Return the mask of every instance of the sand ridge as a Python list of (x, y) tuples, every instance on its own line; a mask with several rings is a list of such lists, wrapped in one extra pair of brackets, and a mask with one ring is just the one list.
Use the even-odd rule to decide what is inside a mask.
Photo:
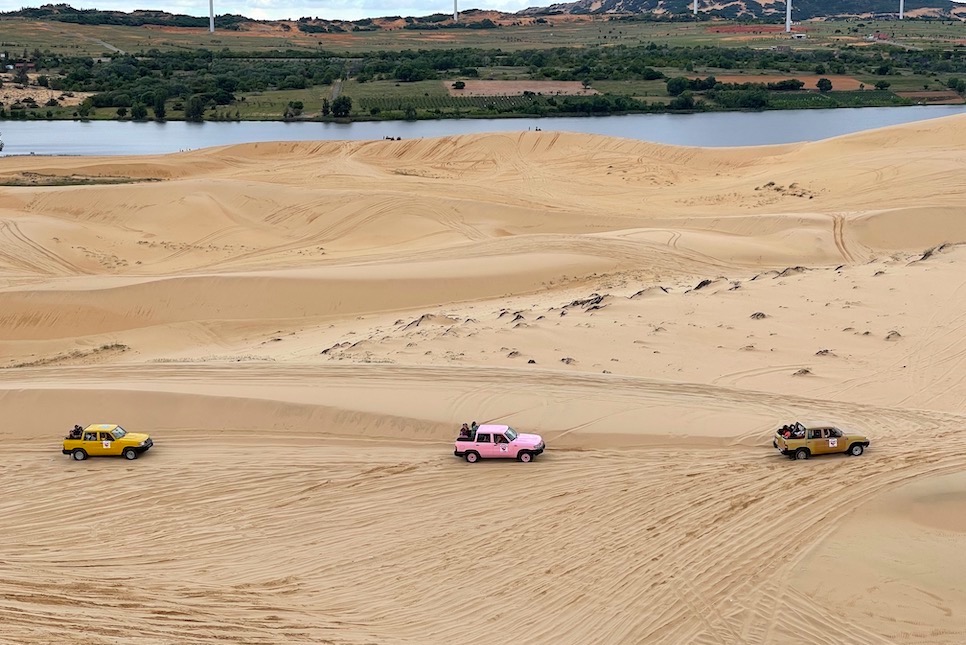
[[(72, 186), (0, 186), (0, 391), (4, 544), (0, 549), (0, 643), (504, 643), (960, 643), (966, 640), (966, 595), (956, 575), (966, 536), (956, 519), (966, 498), (962, 390), (966, 372), (963, 194), (966, 117), (949, 117), (807, 144), (706, 150), (555, 132), (506, 133), (405, 141), (258, 143), (149, 158), (0, 158), (0, 179), (22, 175), (143, 178), (143, 183)], [(550, 449), (533, 463), (463, 463), (451, 454), (455, 427), (471, 418), (543, 434)], [(773, 427), (793, 419), (828, 421), (873, 438), (867, 455), (789, 462), (770, 447)], [(59, 453), (59, 438), (74, 422), (113, 421), (154, 436), (157, 446), (139, 460), (73, 462)], [(798, 610), (804, 602), (834, 607), (835, 620)], [(81, 504), (77, 490), (98, 492)]]

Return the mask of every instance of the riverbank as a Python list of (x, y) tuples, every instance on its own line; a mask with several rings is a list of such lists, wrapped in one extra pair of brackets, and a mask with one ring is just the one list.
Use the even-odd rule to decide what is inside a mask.
[(754, 112), (729, 112), (678, 114), (657, 114), (598, 117), (567, 117), (338, 122), (192, 122), (42, 121), (7, 121), (0, 126), (5, 144), (4, 155), (131, 155), (160, 154), (243, 143), (276, 141), (413, 139), (493, 132), (514, 132), (537, 130), (593, 134), (685, 146), (725, 147), (780, 144), (818, 140), (893, 125), (964, 113), (966, 106), (912, 106), (903, 108), (821, 109)]
[[(185, 106), (177, 102), (165, 112), (164, 118), (150, 118), (146, 112), (137, 114), (126, 108), (82, 108), (77, 102), (64, 106), (17, 102), (8, 107), (0, 104), (0, 121), (106, 121), (129, 122), (160, 121), (223, 122), (298, 122), (333, 123), (462, 119), (536, 118), (596, 116), (621, 116), (635, 114), (682, 114), (728, 112), (751, 112), (779, 110), (897, 107), (931, 104), (931, 94), (923, 91), (918, 97), (901, 96), (893, 92), (874, 90), (856, 90), (835, 92), (765, 92), (755, 103), (739, 100), (724, 104), (688, 97), (676, 102), (657, 98), (650, 101), (621, 95), (599, 94), (591, 96), (519, 96), (455, 97), (448, 100), (416, 98), (407, 101), (372, 99), (365, 100), (362, 111), (357, 110), (343, 116), (322, 113), (322, 108), (316, 111), (305, 111), (304, 107), (294, 108), (291, 104), (305, 106), (303, 101), (279, 99), (264, 101), (269, 106), (250, 110), (243, 100), (233, 105), (215, 107), (200, 116), (189, 118)], [(959, 95), (935, 92), (935, 104), (966, 104)]]

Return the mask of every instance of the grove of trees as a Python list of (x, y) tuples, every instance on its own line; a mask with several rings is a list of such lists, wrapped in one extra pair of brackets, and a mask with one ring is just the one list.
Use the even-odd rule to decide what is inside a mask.
[[(82, 118), (103, 107), (113, 114), (122, 107), (131, 119), (168, 119), (175, 103), (188, 120), (203, 120), (209, 110), (238, 105), (239, 94), (313, 88), (322, 93), (338, 79), (362, 82), (389, 81), (402, 85), (436, 78), (458, 89), (465, 86), (465, 80), (480, 77), (480, 69), (513, 68), (533, 80), (576, 81), (592, 89), (599, 81), (664, 81), (669, 102), (647, 102), (626, 96), (536, 97), (510, 104), (465, 103), (468, 109), (527, 114), (601, 114), (630, 111), (712, 109), (762, 109), (789, 104), (785, 97), (808, 90), (794, 75), (826, 73), (815, 86), (823, 95), (832, 92), (838, 73), (879, 77), (874, 87), (884, 93), (895, 84), (889, 79), (897, 74), (942, 75), (960, 74), (943, 81), (952, 90), (966, 95), (966, 48), (928, 48), (908, 50), (881, 44), (863, 47), (779, 50), (750, 48), (682, 47), (651, 43), (636, 46), (540, 49), (513, 51), (471, 48), (432, 50), (376, 51), (353, 55), (324, 51), (281, 50), (258, 52), (201, 49), (168, 51), (152, 49), (133, 55), (119, 53), (105, 59), (65, 56), (49, 52), (5, 52), (8, 60), (32, 61), (38, 72), (37, 84), (45, 83), (53, 92), (90, 92), (94, 95), (75, 110)], [(348, 118), (357, 115), (405, 118), (444, 113), (441, 107), (428, 108), (413, 101), (395, 108), (351, 99), (351, 83), (343, 83), (342, 96), (322, 102), (321, 117)], [(748, 83), (722, 84), (712, 74), (685, 72), (689, 68), (747, 72)], [(779, 71), (790, 77), (782, 81), (762, 83), (753, 80), (758, 70)], [(292, 107), (285, 112), (286, 118), (315, 118)], [(15, 82), (28, 82), (25, 66), (18, 68)], [(682, 70), (666, 77), (662, 70)]]

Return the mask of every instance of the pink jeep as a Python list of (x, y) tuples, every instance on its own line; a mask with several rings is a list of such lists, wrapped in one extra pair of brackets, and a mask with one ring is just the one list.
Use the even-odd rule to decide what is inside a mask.
[(467, 462), (474, 463), (483, 458), (515, 458), (522, 462), (528, 463), (544, 451), (545, 445), (541, 436), (533, 434), (519, 434), (512, 428), (506, 425), (482, 425), (476, 430), (475, 437), (461, 437), (456, 440), (455, 445), (454, 456), (464, 457)]

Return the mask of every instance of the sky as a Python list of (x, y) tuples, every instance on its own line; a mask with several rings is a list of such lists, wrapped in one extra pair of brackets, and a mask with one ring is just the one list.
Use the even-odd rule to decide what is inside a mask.
[[(215, 14), (232, 13), (258, 19), (295, 19), (306, 16), (328, 19), (354, 20), (369, 17), (377, 17), (393, 15), (408, 16), (423, 16), (435, 13), (451, 13), (453, 9), (453, 0), (288, 0), (214, 0)], [(65, 2), (78, 9), (92, 9), (113, 10), (129, 12), (134, 9), (151, 9), (164, 10), (171, 13), (201, 16), (208, 16), (208, 0), (36, 0), (28, 3), (21, 0), (0, 0), (0, 11), (14, 11), (26, 6), (35, 7), (50, 3)], [(505, 11), (516, 11), (532, 6), (547, 6), (557, 0), (460, 0), (461, 8), (491, 9)]]

